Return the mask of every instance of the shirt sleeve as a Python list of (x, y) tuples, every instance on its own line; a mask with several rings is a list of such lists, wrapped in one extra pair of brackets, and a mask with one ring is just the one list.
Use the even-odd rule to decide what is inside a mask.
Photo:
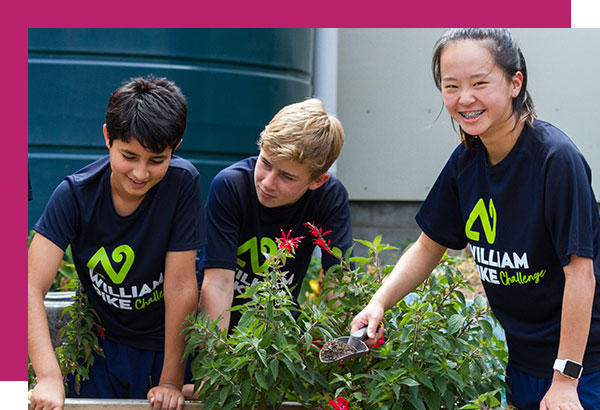
[(70, 184), (67, 180), (63, 180), (57, 187), (51, 196), (42, 215), (34, 226), (33, 230), (44, 236), (55, 244), (64, 251), (76, 236), (79, 218), (79, 211)]
[(449, 160), (444, 167), (430, 191), (416, 216), (416, 222), (425, 234), (434, 241), (448, 248), (455, 249), (463, 249), (467, 244), (467, 240), (464, 229), (464, 224), (461, 212), (458, 191), (457, 173), (459, 157), (464, 150), (460, 145), (454, 152)]
[(591, 170), (580, 152), (573, 145), (563, 144), (548, 156), (545, 179), (545, 221), (561, 265), (565, 266), (570, 263), (570, 255), (575, 254), (582, 257), (594, 258), (594, 223), (598, 221), (594, 216), (594, 212), (598, 213), (598, 207), (591, 185)]
[(203, 252), (199, 267), (199, 271), (208, 268), (219, 268), (235, 270), (237, 263), (237, 252), (239, 235), (241, 223), (240, 218), (241, 213), (242, 199), (238, 197), (237, 192), (234, 188), (235, 182), (231, 180), (221, 173), (217, 175), (211, 184), (205, 210), (206, 229), (209, 240)]
[(167, 250), (170, 251), (185, 251), (200, 248), (206, 241), (206, 233), (204, 227), (204, 217), (202, 199), (202, 194), (200, 188), (200, 174), (196, 173), (191, 173), (186, 170), (181, 173), (181, 190), (177, 201), (177, 205), (171, 228), (171, 233)]

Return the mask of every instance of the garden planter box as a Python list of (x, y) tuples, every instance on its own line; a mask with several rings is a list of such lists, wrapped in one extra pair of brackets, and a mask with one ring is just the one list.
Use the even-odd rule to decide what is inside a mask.
[[(130, 400), (108, 399), (66, 399), (64, 410), (151, 410), (152, 407), (147, 400)], [(61, 317), (62, 310), (71, 304), (74, 292), (49, 292), (45, 298), (44, 303), (47, 315), (50, 334), (54, 347), (56, 347), (56, 339), (59, 329), (67, 323), (69, 316)], [(306, 410), (299, 403), (287, 402), (280, 407), (281, 410)], [(186, 401), (184, 410), (202, 409), (202, 405), (200, 402)]]
[[(152, 407), (147, 400), (131, 400), (109, 399), (66, 399), (64, 410), (150, 410)], [(279, 408), (282, 410), (305, 410), (302, 406), (297, 403), (286, 402)], [(202, 403), (186, 401), (184, 406), (184, 410), (199, 410), (203, 408)]]

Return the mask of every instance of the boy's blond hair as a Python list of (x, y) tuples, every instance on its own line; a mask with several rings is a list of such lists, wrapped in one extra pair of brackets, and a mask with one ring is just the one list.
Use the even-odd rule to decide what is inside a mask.
[(343, 145), (344, 139), (344, 133), (340, 121), (335, 117), (327, 113), (324, 104), (319, 99), (314, 98), (286, 106), (277, 113), (261, 133), (258, 143), (259, 147), (273, 160), (287, 159), (308, 165), (313, 180), (326, 172), (337, 158)]

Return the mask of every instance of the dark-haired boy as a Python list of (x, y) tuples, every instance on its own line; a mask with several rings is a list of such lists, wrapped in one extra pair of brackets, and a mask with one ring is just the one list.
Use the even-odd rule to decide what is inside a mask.
[(192, 164), (172, 154), (181, 142), (186, 127), (187, 103), (179, 88), (170, 80), (151, 77), (136, 78), (113, 92), (108, 103), (103, 131), (109, 154), (63, 180), (51, 197), (43, 214), (33, 228), (36, 232), (28, 252), (28, 341), (29, 355), (39, 380), (30, 398), (33, 409), (63, 409), (65, 395), (61, 373), (51, 345), (43, 300), (55, 276), (65, 249), (70, 244), (81, 287), (88, 296), (90, 304), (99, 315), (105, 334), (100, 343), (106, 358), (95, 354), (89, 380), (81, 383), (80, 397), (125, 398), (148, 398), (156, 409), (183, 409), (182, 387), (184, 380), (184, 339), (180, 334), (185, 317), (195, 311), (198, 297), (195, 275), (195, 252), (205, 242), (199, 174)]

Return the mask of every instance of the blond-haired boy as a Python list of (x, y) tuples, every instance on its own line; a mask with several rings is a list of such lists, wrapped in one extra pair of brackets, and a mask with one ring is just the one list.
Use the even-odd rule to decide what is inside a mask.
[[(233, 298), (259, 278), (255, 273), (265, 269), (262, 250), (276, 251), (275, 238), (291, 231), (291, 237), (305, 237), (297, 249), (294, 258), (287, 261), (284, 270), (288, 271), (288, 283), (294, 287), (293, 296), (297, 297), (314, 249), (306, 223), (312, 222), (330, 233), (331, 245), (346, 251), (351, 245), (352, 238), (348, 194), (340, 180), (327, 172), (340, 153), (344, 139), (343, 129), (338, 119), (328, 114), (320, 100), (314, 98), (287, 106), (280, 110), (264, 129), (258, 142), (260, 155), (240, 161), (221, 171), (212, 182), (205, 209), (208, 243), (199, 253), (198, 276), (202, 283), (200, 309), (206, 309), (212, 321), (222, 315), (219, 327), (231, 329), (239, 321), (239, 313), (227, 311), (232, 305), (244, 303), (243, 299)], [(322, 264), (325, 269), (338, 262), (333, 256), (323, 251)]]

